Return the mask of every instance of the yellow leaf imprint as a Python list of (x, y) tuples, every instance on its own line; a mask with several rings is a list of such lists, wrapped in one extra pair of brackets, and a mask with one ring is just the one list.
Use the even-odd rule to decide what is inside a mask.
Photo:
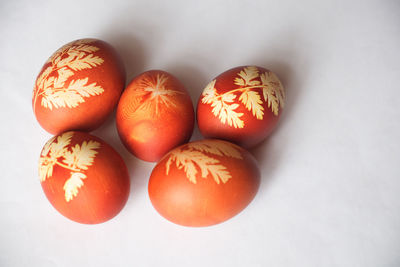
[(275, 115), (277, 116), (279, 112), (279, 108), (284, 108), (285, 93), (283, 89), (283, 87), (280, 81), (276, 75), (271, 72), (267, 72), (262, 74), (261, 75), (260, 77), (263, 85), (263, 94), (264, 100), (267, 102), (269, 109), (270, 107), (274, 114)]
[(244, 128), (244, 121), (240, 118), (244, 114), (234, 111), (240, 106), (235, 102), (238, 92), (239, 94), (239, 102), (243, 104), (258, 120), (262, 120), (264, 116), (264, 107), (262, 106), (263, 102), (260, 93), (257, 89), (261, 89), (263, 98), (276, 117), (279, 113), (279, 109), (284, 107), (284, 102), (285, 96), (283, 86), (275, 74), (269, 71), (265, 72), (260, 75), (257, 67), (253, 66), (249, 66), (242, 69), (234, 80), (234, 84), (239, 86), (239, 87), (219, 95), (215, 87), (216, 80), (214, 80), (207, 85), (202, 94), (202, 103), (211, 105), (214, 116), (219, 118), (222, 123), (237, 128)]
[(183, 92), (176, 90), (171, 89), (167, 87), (168, 76), (164, 74), (158, 74), (155, 76), (146, 76), (141, 79), (138, 86), (134, 88), (133, 94), (132, 101), (123, 112), (128, 117), (132, 117), (139, 116), (143, 114), (150, 114), (151, 117), (158, 117), (162, 114), (161, 110), (164, 108), (176, 107), (176, 100), (173, 96), (179, 94), (183, 94)]
[(76, 144), (69, 151), (68, 146), (71, 141), (74, 132), (66, 132), (56, 138), (54, 137), (46, 143), (42, 151), (39, 161), (39, 177), (41, 182), (43, 182), (51, 177), (53, 172), (53, 166), (58, 165), (72, 171), (71, 176), (65, 183), (63, 188), (65, 192), (65, 198), (67, 202), (73, 199), (78, 193), (78, 189), (84, 185), (82, 180), (86, 178), (86, 175), (82, 172), (92, 165), (95, 157), (98, 152), (95, 150), (100, 148), (100, 143), (95, 141), (85, 141), (80, 145)]
[(228, 125), (237, 128), (243, 128), (245, 122), (239, 118), (244, 115), (242, 113), (236, 112), (235, 109), (240, 105), (236, 104), (229, 104), (233, 102), (237, 95), (227, 93), (220, 95), (216, 92), (215, 85), (216, 80), (212, 80), (207, 86), (203, 92), (203, 96), (202, 103), (211, 104), (213, 114), (220, 119), (223, 124), (228, 123)]
[(259, 85), (261, 81), (257, 80), (253, 80), (259, 77), (259, 73), (257, 67), (253, 66), (248, 66), (250, 67), (246, 67), (238, 73), (238, 76), (240, 77), (235, 78), (234, 83), (237, 85), (242, 86), (246, 86), (251, 85), (249, 86), (255, 85)]
[(65, 198), (67, 202), (68, 202), (78, 195), (78, 189), (83, 186), (83, 179), (86, 179), (86, 175), (81, 173), (71, 173), (71, 177), (66, 181), (63, 188), (65, 192)]
[(199, 170), (202, 178), (207, 178), (207, 176), (211, 175), (216, 183), (220, 185), (220, 182), (225, 183), (232, 177), (226, 167), (217, 159), (209, 155), (227, 156), (238, 159), (243, 159), (240, 151), (237, 147), (230, 143), (218, 140), (208, 140), (204, 142), (192, 142), (181, 148), (173, 150), (169, 155), (169, 157), (166, 163), (166, 175), (169, 174), (171, 164), (175, 161), (176, 167), (179, 169), (184, 171), (189, 181), (195, 184), (197, 183), (196, 178)]
[(251, 111), (253, 116), (256, 116), (257, 119), (262, 120), (264, 113), (264, 109), (262, 105), (262, 101), (260, 96), (258, 92), (249, 89), (242, 92), (239, 98), (239, 102), (240, 100), (250, 112)]
[(66, 84), (66, 81), (77, 71), (93, 68), (101, 65), (105, 60), (92, 54), (100, 49), (90, 44), (94, 39), (86, 39), (77, 41), (66, 45), (62, 47), (51, 56), (46, 63), (52, 63), (41, 74), (37, 79), (33, 93), (33, 108), (35, 112), (37, 99), (41, 96), (41, 105), (48, 109), (64, 107), (73, 108), (84, 102), (87, 97), (99, 95), (103, 93), (104, 89), (94, 83), (88, 84), (88, 78), (73, 80)]

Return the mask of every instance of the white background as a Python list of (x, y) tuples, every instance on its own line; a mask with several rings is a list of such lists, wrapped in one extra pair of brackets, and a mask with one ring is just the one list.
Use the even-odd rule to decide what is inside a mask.
[[(0, 190), (0, 266), (304, 266), (311, 267), (330, 266), (373, 267), (400, 266), (400, 1), (215, 1), (118, 1), (4, 1), (0, 1), (0, 117), (1, 121), (0, 142), (1, 185)], [(163, 69), (177, 76), (186, 86), (195, 102), (205, 85), (221, 72), (239, 65), (254, 64), (269, 68), (278, 74), (287, 90), (287, 107), (278, 127), (271, 137), (252, 151), (260, 163), (262, 182), (258, 195), (246, 210), (227, 222), (209, 228), (188, 228), (175, 225), (160, 217), (152, 207), (147, 194), (147, 183), (153, 164), (140, 161), (129, 154), (118, 139), (113, 116), (95, 134), (113, 145), (125, 159), (131, 174), (131, 194), (126, 206), (118, 216), (104, 224), (87, 226), (75, 223), (58, 214), (43, 194), (37, 174), (37, 163), (42, 146), (52, 136), (41, 129), (32, 112), (31, 97), (34, 81), (43, 63), (54, 51), (67, 42), (83, 37), (96, 37), (115, 45), (126, 60), (128, 80), (148, 69)], [(193, 139), (201, 138), (196, 129)]]

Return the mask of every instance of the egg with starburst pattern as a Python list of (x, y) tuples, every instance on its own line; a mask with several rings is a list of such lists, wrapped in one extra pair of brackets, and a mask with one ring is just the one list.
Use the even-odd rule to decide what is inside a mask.
[(285, 99), (285, 93), (282, 84), (277, 76), (271, 71), (261, 67), (253, 66), (243, 66), (231, 69), (221, 74), (211, 81), (205, 88), (198, 101), (197, 108), (197, 118), (199, 129), (203, 136), (207, 138), (219, 138), (234, 142), (247, 148), (252, 147), (264, 140), (272, 131), (276, 126), (283, 110)]
[(173, 148), (188, 141), (192, 135), (194, 124), (194, 113), (192, 101), (187, 91), (181, 82), (171, 74), (167, 72), (159, 70), (151, 70), (143, 73), (132, 80), (123, 93), (117, 108), (116, 119), (118, 132), (121, 139), (128, 150), (140, 159), (152, 162), (157, 161), (166, 153)]

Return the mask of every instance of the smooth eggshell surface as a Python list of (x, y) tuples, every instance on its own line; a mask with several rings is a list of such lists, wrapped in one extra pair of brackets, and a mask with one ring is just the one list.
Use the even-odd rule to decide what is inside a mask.
[(128, 150), (140, 159), (152, 162), (157, 161), (166, 153), (171, 149), (189, 140), (193, 131), (194, 123), (194, 114), (193, 105), (191, 99), (183, 85), (173, 76), (165, 71), (157, 70), (152, 70), (143, 73), (132, 80), (123, 93), (117, 108), (116, 120), (118, 132), (121, 139)]
[(170, 221), (180, 225), (197, 227), (214, 225), (227, 220), (239, 213), (250, 203), (257, 193), (260, 182), (260, 173), (255, 160), (251, 154), (242, 148), (229, 142), (213, 139), (208, 139), (185, 144), (172, 150), (156, 165), (151, 174), (148, 186), (149, 197), (155, 209), (164, 217)]

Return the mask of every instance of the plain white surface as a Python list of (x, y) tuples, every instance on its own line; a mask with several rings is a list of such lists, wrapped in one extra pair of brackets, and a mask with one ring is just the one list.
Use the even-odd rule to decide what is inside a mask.
[[(0, 1), (0, 116), (2, 128), (0, 132), (1, 157), (0, 216), (0, 266), (308, 266), (394, 267), (400, 264), (400, 1), (195, 1)], [(128, 80), (147, 69), (164, 69), (176, 76), (187, 86), (195, 103), (205, 85), (218, 74), (232, 67), (248, 64), (260, 65), (275, 71), (287, 89), (287, 107), (278, 128), (270, 138), (252, 151), (258, 160), (262, 171), (262, 183), (258, 194), (249, 207), (233, 219), (214, 227), (194, 229), (177, 226), (160, 217), (152, 207), (147, 194), (147, 180), (154, 164), (143, 162), (129, 155), (118, 139), (113, 117), (94, 133), (113, 145), (123, 156), (131, 171), (131, 193), (127, 205), (119, 215), (107, 223), (89, 226), (72, 222), (57, 213), (44, 196), (37, 176), (37, 164), (41, 148), (51, 136), (39, 127), (31, 108), (31, 97), (34, 81), (44, 61), (58, 48), (69, 41), (85, 37), (97, 37), (116, 45), (127, 62)], [(200, 139), (197, 129), (193, 139)]]

